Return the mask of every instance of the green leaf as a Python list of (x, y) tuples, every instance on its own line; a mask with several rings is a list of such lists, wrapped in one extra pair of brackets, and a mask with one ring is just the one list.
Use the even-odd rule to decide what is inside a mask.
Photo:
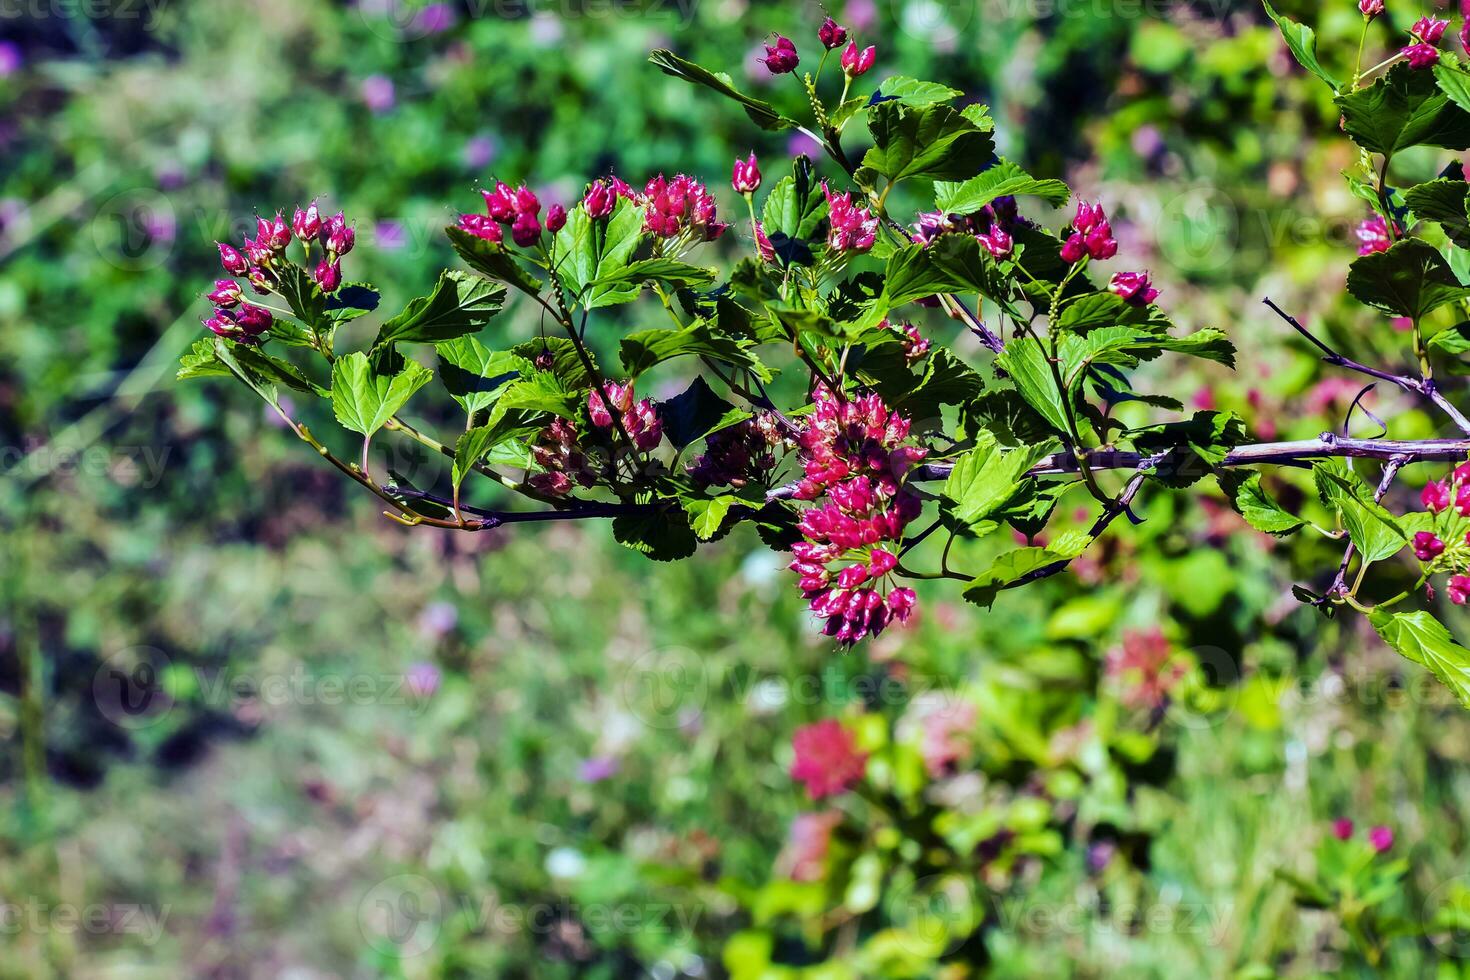
[(1391, 314), (1418, 320), (1442, 305), (1470, 297), (1470, 288), (1462, 286), (1439, 251), (1419, 239), (1404, 239), (1385, 251), (1362, 256), (1352, 262), (1347, 281), (1349, 291), (1363, 303)]
[(1149, 321), (1149, 308), (1130, 304), (1117, 294), (1104, 290), (1082, 295), (1066, 303), (1057, 319), (1057, 329), (1081, 333), (1100, 327), (1143, 325)]
[(1427, 668), (1454, 692), (1463, 707), (1470, 708), (1470, 651), (1456, 642), (1447, 628), (1426, 611), (1389, 614), (1383, 611), (1376, 611), (1369, 616), (1372, 625), (1387, 644), (1406, 658)]
[(1461, 66), (1448, 64), (1443, 58), (1432, 70), (1440, 88), (1455, 104), (1466, 111), (1470, 111), (1470, 76)]
[(349, 282), (341, 285), (336, 292), (326, 298), (324, 310), (327, 318), (337, 325), (352, 321), (377, 309), (381, 300), (381, 294), (369, 284), (361, 282)]
[(894, 100), (908, 105), (921, 107), (937, 103), (949, 102), (963, 94), (962, 92), (941, 84), (905, 76), (890, 76), (879, 85), (879, 92), (885, 99)]
[(511, 381), (530, 376), (536, 370), (530, 360), (510, 352), (492, 352), (475, 337), (466, 336), (437, 344), (436, 349), (440, 359), (440, 378), (451, 395), (469, 415), (484, 410), (494, 403), (504, 385)]
[(1395, 517), (1373, 499), (1373, 493), (1340, 461), (1320, 461), (1313, 466), (1314, 481), (1323, 503), (1337, 510), (1352, 542), (1364, 562), (1370, 563), (1391, 557), (1406, 545), (1407, 537)]
[(196, 340), (191, 349), (181, 356), (179, 370), (176, 375), (176, 380), (184, 380), (193, 378), (219, 376), (231, 376), (232, 372), (220, 359), (216, 353), (214, 339), (206, 337)]
[(1284, 536), (1299, 530), (1305, 522), (1288, 512), (1266, 493), (1262, 485), (1262, 478), (1260, 473), (1243, 474), (1219, 472), (1216, 477), (1237, 512), (1255, 529), (1271, 535)]
[(923, 374), (911, 389), (890, 399), (892, 406), (908, 414), (912, 421), (921, 426), (928, 421), (940, 419), (942, 406), (964, 404), (980, 394), (984, 387), (984, 381), (980, 374), (961, 360), (948, 347), (936, 347), (925, 362)]
[(1344, 129), (1357, 144), (1365, 149), (1391, 157), (1399, 151), (1413, 146), (1424, 145), (1460, 150), (1470, 148), (1470, 115), (1439, 89), (1434, 73), (1414, 70), (1400, 62), (1370, 86), (1336, 98), (1335, 102), (1342, 112)]
[(1065, 182), (1052, 179), (1040, 180), (1033, 178), (1014, 163), (1001, 159), (993, 166), (974, 177), (961, 183), (939, 182), (935, 184), (936, 204), (939, 211), (957, 214), (972, 214), (1002, 196), (1030, 195), (1040, 197), (1054, 206), (1062, 206), (1070, 196), (1070, 191)]
[(302, 371), (289, 361), (269, 355), (257, 347), (235, 344), (233, 350), (234, 355), (240, 365), (246, 368), (258, 377), (274, 384), (281, 384), (300, 392), (326, 397), (327, 391), (308, 378)]
[(370, 437), (405, 405), (413, 394), (433, 377), (432, 372), (411, 360), (407, 360), (399, 373), (389, 376), (373, 374), (368, 356), (361, 351), (336, 359), (333, 365), (331, 394), (334, 412), (338, 420), (344, 427)]
[(453, 484), (458, 487), (477, 464), (499, 447), (518, 439), (528, 438), (538, 433), (542, 427), (535, 413), (519, 411), (497, 411), (489, 423), (468, 430), (461, 435), (456, 443), (452, 477)]
[[(575, 391), (590, 387), (593, 380), (576, 344), (568, 337), (549, 336), (526, 341), (511, 348), (511, 354), (533, 361), (544, 355), (550, 355), (551, 363), (549, 371), (559, 379), (566, 390)], [(595, 369), (597, 361), (589, 350), (586, 357)]]
[(1000, 448), (994, 434), (983, 432), (978, 435), (975, 448), (957, 459), (941, 492), (951, 505), (949, 511), (955, 519), (973, 530), (983, 521), (1004, 508), (1028, 480), (1027, 472), (1053, 450), (1054, 444), (1050, 441), (1007, 452)]
[(479, 332), (503, 306), (506, 291), (503, 285), (480, 276), (458, 271), (442, 272), (433, 292), (429, 296), (416, 298), (400, 313), (383, 324), (373, 345), (374, 352), (399, 342), (436, 343)]
[(712, 72), (694, 63), (681, 58), (666, 49), (656, 49), (649, 55), (649, 61), (668, 74), (711, 89), (741, 104), (752, 121), (761, 128), (767, 130), (778, 130), (797, 127), (797, 122), (783, 116), (769, 103), (756, 99), (736, 89), (728, 75)]
[(964, 592), (965, 600), (990, 608), (1000, 592), (1027, 583), (1052, 566), (1065, 563), (1081, 555), (1091, 543), (1091, 539), (1085, 532), (1073, 531), (1060, 536), (1048, 546), (1021, 548), (1001, 555), (983, 572), (974, 579)]
[(1153, 469), (1153, 476), (1168, 486), (1179, 488), (1191, 485), (1217, 469), (1232, 449), (1245, 440), (1246, 432), (1239, 417), (1230, 412), (1198, 411), (1189, 419), (1154, 425), (1128, 431), (1127, 437), (1138, 450), (1151, 455), (1164, 454)]
[(512, 254), (501, 244), (488, 241), (454, 226), (447, 226), (445, 231), (454, 249), (470, 267), (483, 275), (515, 287), (532, 296), (538, 295), (542, 284), (516, 261)]
[(643, 237), (643, 213), (633, 202), (619, 197), (612, 213), (605, 219), (591, 219), (580, 205), (572, 210), (565, 225), (554, 237), (551, 254), (552, 262), (563, 285), (588, 310), (629, 302), (638, 296), (638, 285), (589, 287), (600, 278), (609, 277), (627, 266)]
[(706, 324), (700, 321), (682, 330), (668, 329), (653, 329), (634, 332), (620, 342), (620, 355), (627, 372), (635, 377), (656, 365), (672, 358), (688, 355), (705, 356), (721, 362), (753, 371), (764, 381), (770, 381), (773, 376), (755, 355), (733, 340), (713, 334)]
[(664, 433), (674, 447), (679, 451), (710, 433), (725, 426), (733, 407), (710, 388), (702, 377), (696, 377), (684, 392), (658, 405), (658, 413), (664, 424)]
[(869, 110), (869, 126), (876, 144), (864, 155), (863, 166), (883, 176), (891, 183), (917, 176), (949, 181), (965, 180), (977, 174), (991, 156), (993, 149), (992, 135), (977, 124), (972, 116), (959, 112), (947, 105), (910, 106), (896, 101), (878, 103)]
[(1467, 216), (1466, 199), (1470, 189), (1470, 184), (1462, 179), (1457, 180), (1441, 178), (1414, 186), (1405, 193), (1406, 204), (1417, 218), (1439, 223), (1448, 237), (1461, 248), (1470, 248), (1470, 220)]
[(810, 161), (804, 156), (797, 156), (793, 175), (779, 180), (766, 199), (762, 211), (762, 228), (768, 236), (779, 234), (798, 242), (812, 242), (828, 212), (826, 197), (814, 178)]
[(1432, 335), (1427, 342), (1428, 346), (1452, 355), (1459, 355), (1470, 353), (1470, 321), (1466, 321)]
[(318, 331), (329, 329), (331, 325), (326, 316), (326, 298), (317, 285), (300, 266), (290, 262), (279, 267), (278, 274), (279, 292), (296, 318), (309, 328)]
[(651, 258), (630, 263), (595, 279), (589, 285), (589, 289), (595, 293), (601, 291), (606, 293), (623, 292), (631, 287), (635, 291), (645, 283), (658, 283), (665, 291), (693, 287), (704, 287), (712, 284), (715, 277), (711, 270), (668, 258)]
[(1301, 65), (1328, 85), (1336, 92), (1341, 85), (1319, 62), (1316, 51), (1316, 36), (1313, 30), (1278, 14), (1273, 7), (1269, 0), (1263, 0), (1266, 13), (1274, 21), (1292, 54)]
[(1023, 337), (1010, 340), (1003, 352), (997, 356), (996, 363), (1011, 379), (1022, 398), (1046, 420), (1057, 433), (1067, 433), (1071, 410), (1063, 401), (1050, 366), (1047, 353), (1034, 337)]
[(618, 516), (612, 522), (613, 537), (620, 543), (656, 561), (673, 561), (689, 557), (697, 550), (698, 540), (684, 512), (679, 509), (670, 508), (656, 513)]
[(709, 541), (719, 532), (732, 506), (741, 503), (738, 497), (731, 495), (724, 495), (712, 498), (682, 497), (680, 502), (688, 516), (692, 529), (700, 540)]

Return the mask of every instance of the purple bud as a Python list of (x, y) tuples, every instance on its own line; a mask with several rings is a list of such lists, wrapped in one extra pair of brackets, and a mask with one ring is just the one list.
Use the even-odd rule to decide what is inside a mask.
[(799, 65), (799, 56), (794, 44), (790, 39), (783, 36), (777, 35), (774, 44), (765, 44), (766, 56), (764, 62), (771, 74), (783, 74), (792, 72)]
[(207, 298), (217, 306), (228, 308), (233, 307), (241, 301), (242, 295), (239, 284), (232, 279), (221, 279), (214, 282), (214, 290), (207, 294)]
[(222, 266), (224, 270), (232, 275), (243, 275), (249, 270), (249, 263), (241, 253), (231, 245), (217, 242)]
[(818, 30), (818, 39), (827, 50), (835, 49), (845, 43), (848, 37), (847, 30), (835, 22), (831, 17), (827, 17)]
[(303, 241), (314, 241), (321, 231), (322, 223), (316, 203), (313, 201), (306, 210), (296, 209), (293, 216), (292, 228), (297, 238)]
[(567, 217), (565, 208), (559, 204), (554, 204), (549, 208), (547, 216), (546, 225), (547, 230), (553, 234), (557, 232), (565, 225)]
[(606, 217), (612, 212), (616, 202), (616, 194), (612, 187), (604, 181), (599, 180), (592, 183), (588, 188), (583, 199), (583, 207), (589, 217), (595, 219)]
[(317, 266), (315, 272), (315, 279), (321, 289), (324, 293), (331, 293), (336, 291), (341, 282), (341, 276), (340, 263), (336, 261), (330, 261), (323, 259)]
[(541, 225), (534, 214), (527, 212), (523, 212), (517, 216), (512, 225), (512, 237), (516, 245), (523, 247), (527, 247), (537, 242), (541, 233)]

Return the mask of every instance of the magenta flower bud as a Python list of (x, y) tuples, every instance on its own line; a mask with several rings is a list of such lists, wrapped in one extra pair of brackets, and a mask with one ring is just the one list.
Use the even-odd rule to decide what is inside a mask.
[(554, 234), (566, 225), (567, 215), (565, 208), (559, 204), (553, 204), (548, 211), (546, 222), (546, 227), (548, 231)]
[(1360, 11), (1369, 21), (1384, 13), (1385, 5), (1384, 0), (1359, 0), (1359, 7)]
[(236, 315), (236, 322), (240, 329), (252, 337), (257, 337), (268, 331), (273, 321), (273, 316), (269, 311), (262, 307), (247, 302), (242, 304)]
[(871, 553), (868, 569), (872, 577), (880, 577), (892, 571), (898, 563), (898, 558), (894, 553), (881, 549), (876, 549)]
[(355, 247), (355, 231), (353, 227), (347, 224), (343, 213), (339, 212), (330, 218), (324, 226), (325, 239), (328, 250), (338, 257), (345, 255)]
[(526, 186), (523, 185), (515, 190), (514, 195), (515, 210), (520, 214), (528, 214), (535, 216), (539, 214), (541, 205), (536, 195)]
[(236, 306), (242, 300), (242, 294), (239, 284), (233, 280), (227, 279), (215, 280), (214, 289), (206, 297), (217, 306), (228, 308)]
[(1081, 233), (1073, 233), (1062, 246), (1060, 254), (1061, 259), (1069, 264), (1073, 264), (1081, 260), (1087, 253), (1086, 245), (1084, 237)]
[(479, 238), (498, 244), (503, 241), (503, 232), (501, 226), (487, 215), (479, 214), (462, 214), (457, 223), (460, 229)]
[(341, 276), (340, 263), (336, 261), (330, 261), (323, 259), (317, 266), (315, 270), (315, 279), (321, 289), (324, 293), (331, 293), (336, 291), (341, 282)]
[(272, 280), (268, 278), (266, 274), (262, 269), (256, 268), (252, 268), (248, 270), (247, 279), (256, 293), (260, 295), (268, 295), (272, 290)]
[(1366, 255), (1378, 252), (1387, 251), (1391, 244), (1391, 239), (1387, 223), (1381, 215), (1374, 214), (1360, 223), (1356, 231), (1356, 235), (1360, 243), (1358, 251), (1359, 255)]
[(485, 202), (488, 215), (495, 220), (504, 223), (509, 223), (514, 220), (517, 211), (513, 189), (507, 184), (502, 181), (497, 181), (496, 187), (492, 190), (480, 190)]
[(582, 204), (585, 212), (590, 218), (599, 219), (610, 215), (616, 203), (617, 195), (614, 189), (606, 182), (599, 180), (590, 184), (585, 192)]
[(1450, 578), (1446, 590), (1452, 603), (1456, 605), (1465, 605), (1470, 596), (1470, 576), (1462, 575), (1455, 575)]
[(1395, 840), (1394, 832), (1388, 826), (1376, 826), (1369, 831), (1368, 838), (1369, 843), (1377, 853), (1385, 852), (1393, 847)]
[(1344, 818), (1339, 818), (1332, 823), (1332, 832), (1335, 838), (1341, 841), (1347, 841), (1352, 837), (1354, 830), (1354, 824), (1352, 820)]
[(266, 265), (272, 260), (272, 253), (263, 239), (246, 238), (243, 243), (244, 254), (249, 263), (256, 265)]
[(792, 73), (799, 63), (799, 57), (794, 44), (790, 39), (783, 36), (777, 35), (774, 44), (766, 44), (765, 48), (767, 57), (763, 59), (766, 66), (772, 74)]
[(1085, 235), (1089, 232), (1099, 223), (1107, 220), (1104, 209), (1101, 205), (1079, 200), (1073, 224), (1074, 230)]
[(1422, 42), (1429, 45), (1438, 45), (1450, 22), (1425, 16), (1419, 19), (1411, 29), (1411, 33)]
[(855, 41), (849, 42), (841, 57), (841, 65), (846, 75), (852, 78), (860, 77), (873, 67), (876, 57), (876, 50), (873, 45), (859, 51)]
[(906, 622), (916, 604), (916, 593), (912, 589), (905, 587), (899, 587), (890, 591), (887, 597), (887, 607), (894, 618), (901, 622)]
[(774, 264), (777, 258), (773, 244), (765, 233), (761, 222), (757, 220), (754, 224), (754, 234), (757, 246), (758, 256), (762, 262)]
[(1131, 305), (1142, 307), (1154, 302), (1159, 294), (1158, 290), (1152, 286), (1148, 272), (1119, 272), (1112, 277), (1108, 289)]
[(1014, 240), (1010, 233), (999, 225), (995, 223), (988, 232), (977, 234), (977, 238), (986, 249), (997, 259), (1002, 259), (1011, 255), (1014, 249)]
[(732, 187), (739, 194), (750, 194), (759, 189), (762, 179), (756, 156), (752, 150), (747, 160), (743, 161), (737, 158), (734, 163), (732, 171)]
[(511, 228), (513, 240), (517, 246), (527, 247), (537, 242), (542, 230), (540, 223), (533, 213), (523, 212), (516, 217)]
[(241, 252), (230, 245), (216, 242), (219, 252), (221, 264), (225, 271), (233, 275), (243, 275), (248, 271), (250, 263)]
[(259, 242), (274, 251), (282, 251), (289, 246), (292, 239), (292, 233), (282, 213), (278, 212), (272, 221), (267, 226), (267, 235), (258, 235)]
[(238, 332), (233, 313), (226, 309), (217, 309), (208, 317), (204, 318), (202, 322), (204, 326), (217, 335), (223, 337), (231, 337)]
[(1404, 48), (1401, 53), (1405, 58), (1412, 69), (1419, 70), (1431, 67), (1438, 63), (1440, 56), (1439, 51), (1433, 45), (1426, 43), (1417, 43)]
[(1425, 562), (1432, 561), (1444, 552), (1446, 544), (1431, 532), (1418, 532), (1414, 535), (1413, 544), (1413, 549), (1418, 559)]
[(1118, 243), (1111, 235), (1111, 228), (1107, 221), (1103, 221), (1094, 227), (1087, 235), (1085, 241), (1088, 254), (1095, 260), (1103, 260), (1116, 256), (1118, 249)]
[(1441, 481), (1429, 481), (1421, 492), (1421, 504), (1427, 510), (1433, 513), (1438, 513), (1448, 508), (1451, 502), (1450, 494), (1448, 485)]
[(322, 223), (316, 202), (314, 201), (304, 210), (299, 208), (295, 210), (292, 222), (292, 229), (298, 239), (309, 242), (315, 240), (322, 228)]
[(818, 30), (818, 39), (825, 49), (832, 50), (844, 44), (848, 38), (848, 33), (846, 29), (835, 22), (831, 17), (827, 17)]
[(1460, 44), (1470, 54), (1470, 17), (1467, 18), (1459, 33)]

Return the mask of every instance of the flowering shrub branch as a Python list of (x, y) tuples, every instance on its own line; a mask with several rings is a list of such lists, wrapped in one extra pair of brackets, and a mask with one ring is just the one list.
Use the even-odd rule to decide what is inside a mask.
[[(1327, 611), (1361, 610), (1390, 645), (1432, 670), (1470, 704), (1470, 655), (1432, 615), (1436, 575), (1455, 604), (1470, 596), (1470, 490), (1463, 467), (1426, 497), (1424, 513), (1396, 516), (1383, 503), (1407, 466), (1470, 458), (1470, 420), (1438, 386), (1434, 362), (1470, 352), (1470, 332), (1453, 311), (1470, 312), (1470, 187), (1457, 163), (1429, 183), (1395, 187), (1393, 160), (1409, 147), (1470, 148), (1470, 71), (1442, 46), (1446, 22), (1419, 21), (1401, 52), (1341, 83), (1318, 59), (1313, 31), (1266, 8), (1298, 61), (1332, 89), (1344, 130), (1361, 152), (1349, 186), (1368, 211), (1347, 289), (1368, 308), (1408, 322), (1416, 373), (1396, 373), (1345, 357), (1268, 299), (1265, 303), (1332, 365), (1423, 398), (1467, 438), (1363, 439), (1327, 432), (1310, 441), (1249, 443), (1244, 420), (1221, 410), (1185, 414), (1175, 399), (1135, 388), (1135, 368), (1161, 357), (1193, 357), (1233, 366), (1234, 347), (1219, 329), (1177, 334), (1147, 271), (1100, 271), (1121, 252), (1105, 207), (1082, 200), (1057, 220), (1072, 192), (996, 156), (988, 111), (943, 84), (895, 75), (861, 91), (878, 54), (829, 18), (816, 35), (823, 51), (815, 72), (803, 74), (799, 45), (781, 36), (766, 45), (765, 68), (794, 82), (788, 109), (741, 92), (725, 77), (661, 49), (650, 60), (665, 72), (736, 102), (761, 129), (803, 131), (821, 147), (834, 171), (798, 156), (758, 204), (766, 179), (754, 152), (734, 161), (730, 182), (748, 217), (731, 221), (699, 178), (659, 173), (637, 187), (612, 174), (592, 180), (577, 203), (544, 205), (530, 188), (497, 181), (446, 233), (463, 263), (356, 345), (337, 335), (378, 308), (379, 294), (343, 271), (355, 238), (342, 213), (324, 219), (315, 206), (258, 222), (255, 237), (219, 248), (227, 278), (213, 283), (207, 337), (184, 356), (181, 377), (232, 375), (249, 385), (327, 462), (381, 499), (397, 522), (478, 532), (513, 523), (609, 518), (617, 540), (657, 560), (679, 559), (747, 522), (773, 547), (790, 551), (800, 590), (827, 634), (848, 645), (909, 619), (917, 599), (908, 579), (957, 579), (977, 604), (1066, 568), (1133, 507), (1146, 485), (1184, 489), (1212, 476), (1247, 522), (1270, 535), (1315, 530), (1347, 544), (1322, 593), (1299, 587), (1298, 597)], [(372, 440), (385, 429), (454, 460), (448, 488), (382, 482), (372, 471)], [(442, 442), (401, 418), (436, 373), (408, 354), (432, 347), (441, 384), (464, 416), (460, 433)], [(514, 291), (544, 312), (542, 337), (500, 351), (478, 338)], [(289, 411), (282, 388), (330, 402), (337, 423), (360, 440), (355, 453), (338, 455)], [(1310, 467), (1321, 509), (1295, 514), (1274, 500), (1256, 467)], [(1377, 602), (1364, 595), (1365, 571), (1413, 547), (1418, 581)], [(740, 224), (749, 251), (722, 272), (691, 260)], [(462, 499), (471, 473), (540, 509), (487, 508)], [(615, 333), (608, 311), (648, 298), (668, 325)], [(672, 399), (648, 399), (652, 375), (672, 360), (692, 367), (690, 384)], [(979, 342), (979, 360), (963, 357), (925, 317), (935, 308)], [(956, 539), (983, 541), (995, 557), (982, 569), (954, 569), (949, 560)], [(1058, 503), (1074, 489), (1091, 499), (1087, 519), (1067, 518)], [(933, 203), (908, 221), (891, 211), (903, 195)], [(937, 570), (924, 571), (920, 548), (942, 537)], [(1379, 480), (1363, 480), (1347, 461), (1381, 461)], [(834, 50), (841, 80), (822, 78)], [(1364, 4), (1364, 36), (1379, 10)]]

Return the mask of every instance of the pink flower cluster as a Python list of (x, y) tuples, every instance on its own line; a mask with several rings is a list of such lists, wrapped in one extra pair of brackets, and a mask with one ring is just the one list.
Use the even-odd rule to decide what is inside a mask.
[[(504, 232), (501, 226), (509, 226), (513, 242), (520, 247), (528, 247), (539, 241), (543, 228), (540, 218), (541, 203), (536, 195), (525, 185), (514, 188), (502, 181), (498, 181), (493, 189), (481, 190), (486, 206), (486, 214), (465, 214), (460, 217), (458, 225), (464, 231), (497, 244), (503, 242)], [(565, 223), (566, 211), (559, 205), (553, 205), (547, 215), (545, 229), (555, 234)]]
[(1112, 277), (1108, 289), (1131, 305), (1143, 307), (1153, 303), (1159, 295), (1159, 290), (1153, 286), (1149, 274), (1145, 272), (1119, 272)]
[(1061, 248), (1061, 258), (1068, 263), (1076, 263), (1086, 256), (1096, 260), (1112, 258), (1118, 252), (1118, 243), (1112, 236), (1112, 230), (1105, 211), (1101, 205), (1079, 201), (1073, 224), (1073, 230)]
[(1470, 539), (1470, 477), (1470, 462), (1456, 466), (1447, 480), (1429, 481), (1421, 492), (1421, 504), (1435, 519), (1435, 530), (1416, 532), (1411, 543), (1416, 557), (1425, 564), (1427, 573), (1446, 571), (1451, 573), (1445, 591), (1455, 605), (1465, 605), (1470, 599)]
[(986, 205), (979, 211), (969, 215), (949, 214), (942, 212), (921, 213), (914, 227), (913, 240), (926, 246), (941, 234), (952, 232), (973, 234), (992, 256), (998, 259), (1008, 258), (1014, 252), (1014, 231), (1025, 222), (1019, 217), (1014, 196), (1004, 196)]
[(878, 224), (878, 218), (865, 208), (860, 208), (852, 204), (852, 193), (833, 194), (824, 180), (823, 188), (829, 207), (829, 229), (828, 245), (836, 251), (861, 253), (869, 251), (875, 243)]
[(645, 209), (644, 230), (671, 239), (684, 235), (698, 241), (714, 241), (722, 235), (729, 225), (716, 219), (716, 204), (703, 183), (683, 174), (677, 175), (671, 180), (660, 174), (647, 182), (640, 200)]
[(531, 449), (533, 459), (542, 472), (531, 475), (526, 482), (534, 489), (553, 496), (563, 496), (572, 490), (574, 482), (583, 487), (590, 487), (594, 482), (594, 476), (578, 443), (578, 434), (574, 423), (565, 419), (557, 418), (540, 434)]
[[(826, 620), (823, 632), (846, 646), (883, 631), (892, 621), (907, 621), (916, 601), (913, 589), (890, 585), (905, 528), (921, 513), (921, 500), (902, 485), (909, 471), (928, 453), (910, 440), (910, 421), (889, 409), (876, 394), (846, 399), (819, 385), (814, 394), (815, 408), (798, 440), (805, 470), (794, 496), (810, 501), (826, 495), (828, 503), (806, 510), (798, 526), (805, 539), (793, 547), (794, 560), (789, 567), (801, 577), (798, 584), (812, 611)], [(834, 572), (833, 563), (846, 563)]]
[(1146, 631), (1128, 631), (1124, 633), (1121, 645), (1108, 652), (1105, 659), (1105, 675), (1122, 689), (1122, 702), (1133, 708), (1158, 709), (1166, 702), (1171, 691), (1186, 675), (1185, 666), (1174, 658), (1172, 646), (1160, 630), (1156, 628)]
[(604, 392), (590, 391), (588, 403), (589, 417), (594, 426), (601, 429), (611, 429), (615, 425), (612, 411), (616, 410), (625, 430), (637, 449), (647, 452), (656, 447), (662, 439), (663, 423), (651, 401), (647, 399), (635, 401), (634, 385), (623, 385), (610, 381), (605, 384)]
[(706, 441), (705, 451), (686, 467), (693, 481), (702, 486), (727, 486), (742, 488), (752, 481), (764, 479), (777, 465), (773, 450), (784, 442), (777, 419), (772, 413), (762, 412), (751, 418), (713, 433)]
[(834, 718), (824, 720), (798, 728), (793, 736), (794, 761), (791, 770), (792, 778), (805, 784), (810, 798), (816, 800), (844, 792), (862, 779), (866, 771), (867, 755), (858, 750), (852, 733)]
[[(325, 293), (335, 292), (341, 282), (340, 259), (355, 246), (355, 233), (341, 212), (323, 220), (313, 201), (306, 209), (296, 209), (291, 224), (287, 223), (281, 211), (270, 219), (258, 217), (255, 238), (245, 237), (241, 248), (217, 242), (222, 267), (229, 275), (245, 277), (257, 294), (266, 295), (279, 289), (281, 269), (288, 264), (286, 252), (294, 237), (300, 240), (310, 263), (311, 243), (318, 241), (324, 254), (311, 275)], [(249, 344), (260, 344), (274, 320), (270, 312), (262, 307), (243, 302), (241, 286), (233, 279), (218, 279), (207, 296), (216, 307), (203, 322), (215, 334)]]
[(922, 336), (916, 326), (907, 322), (894, 324), (885, 318), (878, 326), (883, 329), (890, 329), (896, 331), (900, 337), (900, 342), (903, 346), (906, 361), (912, 363), (923, 358), (931, 348), (930, 341)]
[(1366, 255), (1374, 253), (1387, 251), (1393, 242), (1386, 220), (1380, 215), (1374, 214), (1360, 223), (1355, 232), (1360, 244), (1358, 251), (1358, 255)]
[(1408, 62), (1411, 68), (1418, 70), (1430, 67), (1438, 63), (1440, 56), (1438, 46), (1449, 24), (1448, 21), (1425, 16), (1420, 18), (1410, 30), (1413, 42), (1402, 49), (1401, 54)]

